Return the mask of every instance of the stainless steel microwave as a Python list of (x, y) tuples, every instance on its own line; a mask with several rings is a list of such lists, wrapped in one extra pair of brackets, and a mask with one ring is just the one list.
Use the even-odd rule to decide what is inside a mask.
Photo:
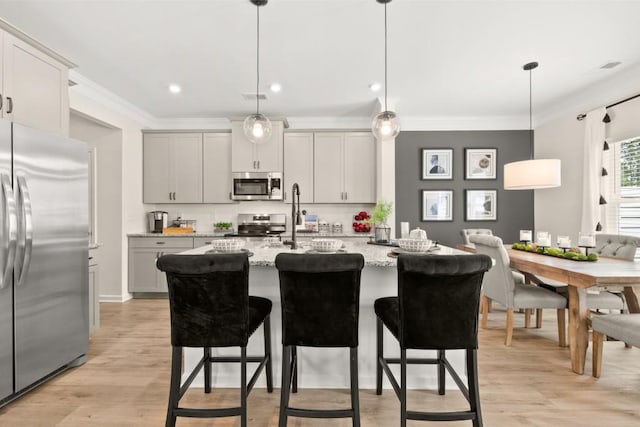
[(234, 172), (232, 175), (232, 200), (283, 200), (282, 185), (282, 172)]

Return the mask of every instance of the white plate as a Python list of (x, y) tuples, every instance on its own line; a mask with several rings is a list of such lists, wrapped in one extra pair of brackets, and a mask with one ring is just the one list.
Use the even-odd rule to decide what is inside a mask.
[(394, 248), (392, 249), (392, 253), (397, 254), (401, 253), (416, 254), (422, 254), (435, 251), (440, 250), (440, 246), (433, 246), (428, 249), (424, 251), (410, 251), (405, 249), (399, 248)]
[(205, 254), (224, 254), (243, 253), (248, 253), (249, 257), (253, 256), (253, 252), (252, 252), (247, 249), (243, 248), (237, 251), (222, 251), (213, 249), (211, 250), (206, 251)]
[(319, 251), (311, 249), (310, 249), (305, 252), (305, 253), (310, 254), (330, 254), (345, 253), (348, 251), (341, 249), (340, 249), (336, 251)]

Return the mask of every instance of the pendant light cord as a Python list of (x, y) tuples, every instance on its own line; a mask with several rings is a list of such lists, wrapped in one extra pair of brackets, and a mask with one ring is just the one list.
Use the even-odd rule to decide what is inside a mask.
[(385, 41), (385, 60), (384, 58), (385, 66), (385, 111), (388, 111), (387, 104), (387, 3), (385, 3), (384, 6), (384, 25), (385, 29), (384, 33)]
[(260, 12), (259, 14), (260, 6), (258, 5), (256, 6), (257, 14), (257, 29), (256, 34), (257, 38), (256, 63), (257, 70), (256, 71), (256, 114), (259, 114), (259, 93), (260, 69), (259, 64), (260, 58), (259, 54), (260, 50)]
[(529, 105), (530, 137), (530, 144), (532, 148), (533, 146), (533, 139), (532, 118), (532, 69), (529, 69), (529, 90), (530, 94), (529, 99)]

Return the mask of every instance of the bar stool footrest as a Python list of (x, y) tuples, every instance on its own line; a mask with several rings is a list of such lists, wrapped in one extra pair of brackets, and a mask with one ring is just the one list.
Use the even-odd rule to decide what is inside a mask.
[(296, 417), (313, 418), (346, 418), (354, 416), (354, 411), (350, 409), (305, 409), (288, 407), (286, 410), (287, 415)]

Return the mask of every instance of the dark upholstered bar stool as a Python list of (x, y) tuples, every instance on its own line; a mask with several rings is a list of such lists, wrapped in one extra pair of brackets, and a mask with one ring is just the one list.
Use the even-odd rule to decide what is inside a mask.
[[(358, 368), (357, 363), (359, 300), (361, 271), (364, 265), (364, 257), (360, 254), (301, 254), (279, 253), (274, 261), (279, 272), (282, 310), (283, 357), (282, 366), (282, 382), (279, 427), (287, 426), (287, 416), (315, 418), (336, 418), (351, 417), (353, 426), (358, 427), (360, 423), (358, 389)], [(350, 347), (351, 408), (330, 410), (289, 408), (290, 390), (297, 391), (297, 346), (324, 347)]]
[[(408, 419), (414, 420), (437, 421), (472, 420), (475, 427), (482, 426), (477, 374), (478, 320), (479, 298), (483, 275), (491, 266), (491, 258), (485, 255), (423, 255), (399, 254), (398, 259), (398, 297), (389, 297), (377, 299), (374, 304), (377, 321), (377, 364), (376, 368), (377, 394), (382, 394), (382, 371), (384, 370), (400, 401), (401, 411), (401, 427), (405, 427)], [(437, 364), (438, 391), (440, 395), (445, 395), (445, 368), (450, 374), (470, 404), (470, 410), (454, 412), (420, 412), (407, 410), (406, 364)], [(466, 350), (467, 385), (465, 385), (446, 357), (446, 350), (461, 349)], [(399, 340), (401, 358), (385, 358), (383, 354), (383, 324)], [(407, 358), (406, 349), (437, 350), (437, 358)], [(401, 365), (399, 385), (389, 367), (393, 362)]]
[[(270, 323), (271, 301), (267, 299), (248, 295), (249, 262), (247, 253), (234, 254), (196, 255), (164, 255), (157, 260), (157, 268), (166, 273), (168, 286), (171, 321), (172, 362), (169, 399), (166, 426), (175, 426), (177, 416), (203, 418), (241, 416), (241, 427), (247, 427), (247, 398), (263, 368), (266, 367), (267, 387), (269, 393), (273, 391), (272, 374)], [(241, 363), (240, 398), (240, 407), (208, 409), (200, 409), (179, 407), (180, 400), (200, 370), (204, 367), (205, 393), (211, 393), (211, 367), (213, 362), (237, 362)], [(180, 385), (182, 369), (183, 347), (203, 348), (203, 356), (182, 386)], [(250, 336), (264, 323), (265, 356), (247, 357), (246, 348)], [(237, 357), (211, 357), (211, 347), (231, 347), (240, 346), (241, 355)], [(260, 363), (247, 384), (247, 362)]]

